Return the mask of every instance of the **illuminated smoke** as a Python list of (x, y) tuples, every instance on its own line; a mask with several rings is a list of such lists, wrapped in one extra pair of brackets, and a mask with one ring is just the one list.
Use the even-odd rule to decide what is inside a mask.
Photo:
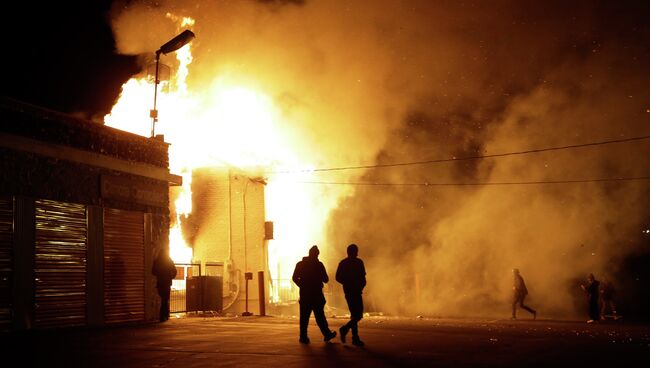
[[(360, 244), (360, 257), (366, 257), (371, 282), (366, 293), (370, 306), (382, 311), (413, 314), (510, 316), (511, 268), (520, 268), (530, 290), (529, 303), (547, 317), (586, 316), (583, 296), (577, 285), (590, 272), (618, 283), (621, 289), (633, 289), (639, 285), (621, 285), (622, 281), (639, 283), (638, 279), (616, 280), (614, 276), (624, 274), (619, 268), (625, 258), (649, 250), (639, 234), (649, 220), (650, 185), (647, 180), (631, 182), (552, 185), (460, 187), (359, 187), (353, 196), (344, 201), (330, 222), (330, 233), (342, 256), (347, 242)], [(464, 157), (645, 135), (650, 132), (646, 67), (649, 50), (625, 41), (626, 29), (647, 40), (648, 28), (605, 22), (589, 10), (574, 19), (571, 13), (548, 18), (540, 15), (521, 18), (513, 7), (511, 13), (494, 14), (503, 9), (492, 9), (475, 18), (472, 13), (458, 17), (454, 29), (446, 29), (446, 39), (457, 40), (445, 53), (466, 56), (454, 65), (445, 65), (436, 78), (429, 79), (433, 87), (413, 102), (400, 127), (392, 130), (391, 137), (377, 157), (377, 164), (433, 158)], [(537, 181), (648, 176), (650, 145), (644, 142), (473, 161), (379, 169), (361, 174), (357, 181), (409, 183)], [(620, 293), (621, 300), (634, 298)], [(524, 310), (518, 315), (529, 317)]]
[[(218, 79), (228, 79), (271, 96), (282, 114), (280, 129), (291, 143), (292, 152), (316, 168), (480, 155), (618, 138), (649, 133), (648, 52), (648, 28), (642, 21), (643, 12), (617, 5), (499, 2), (468, 3), (417, 1), (259, 1), (164, 1), (135, 3), (114, 9), (114, 29), (119, 50), (132, 54), (150, 53), (177, 32), (166, 13), (188, 16), (196, 20), (188, 90), (205, 91)], [(388, 312), (449, 315), (509, 315), (508, 298), (512, 268), (519, 267), (530, 289), (530, 304), (543, 315), (572, 316), (582, 312), (576, 282), (588, 273), (613, 276), (624, 258), (642, 250), (636, 237), (648, 223), (648, 181), (637, 182), (478, 187), (379, 187), (315, 186), (309, 189), (312, 206), (322, 228), (310, 229), (313, 239), (291, 254), (291, 264), (314, 243), (320, 244), (330, 275), (349, 242), (357, 243), (370, 275), (366, 296), (369, 307)], [(535, 181), (647, 175), (649, 151), (647, 141), (522, 156), (394, 168), (319, 173), (309, 178), (316, 181), (437, 182)], [(287, 183), (302, 178), (287, 176)], [(626, 17), (609, 17), (622, 12)]]

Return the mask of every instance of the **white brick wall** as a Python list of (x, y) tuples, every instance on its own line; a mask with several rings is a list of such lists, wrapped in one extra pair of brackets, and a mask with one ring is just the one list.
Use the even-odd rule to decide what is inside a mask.
[[(267, 243), (264, 239), (265, 206), (264, 201), (264, 184), (250, 179), (244, 172), (234, 170), (212, 168), (196, 170), (193, 175), (193, 214), (196, 218), (195, 224), (198, 231), (194, 242), (193, 253), (194, 262), (201, 262), (203, 270), (206, 262), (232, 262), (234, 272), (230, 274), (226, 268), (224, 275), (224, 296), (228, 296), (231, 283), (240, 286), (240, 292), (236, 302), (226, 312), (239, 314), (245, 310), (245, 287), (244, 272), (253, 272), (253, 279), (249, 281), (248, 290), (249, 311), (259, 315), (258, 271), (265, 271), (265, 289), (268, 289)], [(232, 300), (225, 298), (224, 307)], [(265, 290), (266, 296), (268, 300), (268, 290)]]

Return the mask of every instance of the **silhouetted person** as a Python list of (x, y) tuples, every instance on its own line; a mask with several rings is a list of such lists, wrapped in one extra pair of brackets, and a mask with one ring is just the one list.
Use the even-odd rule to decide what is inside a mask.
[(589, 319), (586, 323), (592, 323), (600, 319), (599, 299), (600, 293), (600, 282), (596, 280), (594, 274), (590, 273), (587, 278), (587, 285), (581, 285), (581, 288), (586, 292), (588, 297), (589, 311)]
[(513, 320), (516, 319), (516, 313), (517, 305), (524, 309), (533, 314), (533, 319), (536, 319), (536, 311), (529, 307), (524, 304), (524, 300), (528, 294), (528, 291), (523, 278), (520, 274), (519, 270), (515, 268), (513, 271), (514, 280), (513, 287), (512, 317)]
[(617, 313), (616, 309), (615, 300), (615, 290), (614, 286), (611, 281), (606, 279), (601, 283), (600, 292), (601, 299), (600, 302), (601, 303), (600, 316), (601, 320), (603, 320), (607, 317), (614, 318), (612, 319), (617, 320), (620, 318)]
[(308, 257), (303, 257), (303, 259), (297, 263), (292, 278), (293, 282), (300, 288), (299, 292), (300, 318), (300, 336), (299, 341), (302, 343), (310, 343), (307, 333), (307, 329), (312, 310), (317, 323), (324, 337), (324, 341), (327, 342), (336, 336), (336, 332), (330, 330), (324, 313), (324, 308), (326, 301), (323, 292), (323, 284), (329, 281), (324, 265), (318, 259), (319, 252), (318, 247), (315, 245), (310, 248)]
[(348, 257), (342, 260), (339, 264), (336, 273), (336, 280), (343, 285), (344, 293), (350, 312), (350, 321), (339, 329), (341, 342), (345, 343), (345, 337), (349, 330), (352, 332), (352, 344), (359, 346), (365, 345), (360, 339), (358, 333), (358, 322), (363, 318), (363, 307), (362, 292), (366, 284), (366, 273), (364, 264), (362, 260), (358, 258), (358, 248), (356, 244), (350, 244), (347, 248)]
[(153, 263), (152, 272), (157, 278), (157, 282), (156, 284), (161, 301), (160, 310), (160, 321), (163, 322), (169, 319), (170, 311), (169, 303), (172, 281), (176, 276), (177, 272), (174, 262), (170, 257), (167, 249), (161, 249)]

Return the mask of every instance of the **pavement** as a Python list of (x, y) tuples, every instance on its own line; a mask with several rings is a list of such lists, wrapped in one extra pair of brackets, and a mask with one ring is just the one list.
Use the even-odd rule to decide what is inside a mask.
[[(613, 366), (650, 366), (650, 325), (616, 321), (588, 324), (582, 321), (458, 319), (373, 316), (364, 318), (358, 327), (366, 347), (357, 347), (350, 344), (350, 338), (345, 345), (337, 337), (329, 343), (324, 342), (312, 318), (309, 330), (311, 344), (298, 344), (298, 320), (294, 317), (223, 317), (207, 315), (176, 315), (167, 322), (127, 326), (11, 332), (1, 335), (3, 367), (280, 367), (499, 367)], [(337, 331), (348, 319), (329, 317), (330, 328)]]

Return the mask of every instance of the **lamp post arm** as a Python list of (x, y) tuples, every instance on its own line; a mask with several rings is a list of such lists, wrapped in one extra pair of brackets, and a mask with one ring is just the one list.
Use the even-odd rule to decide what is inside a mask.
[(181, 33), (160, 47), (156, 52), (156, 63), (154, 97), (154, 103), (153, 108), (150, 112), (150, 116), (152, 119), (151, 134), (151, 138), (154, 138), (155, 130), (155, 124), (158, 120), (157, 101), (157, 89), (159, 82), (159, 64), (160, 54), (167, 54), (175, 51), (192, 41), (195, 36), (193, 32), (189, 30), (186, 30)]
[(155, 78), (154, 82), (155, 86), (154, 91), (154, 101), (153, 108), (150, 112), (150, 117), (152, 118), (151, 137), (152, 139), (154, 136), (155, 128), (155, 124), (158, 120), (157, 101), (157, 89), (159, 82), (159, 69), (160, 49), (156, 53), (156, 59)]

